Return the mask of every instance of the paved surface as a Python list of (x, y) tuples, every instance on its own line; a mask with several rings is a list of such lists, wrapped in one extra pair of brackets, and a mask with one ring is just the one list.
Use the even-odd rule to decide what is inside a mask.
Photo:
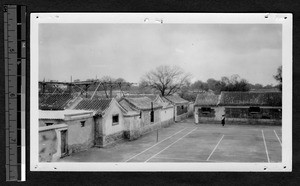
[(86, 151), (73, 154), (59, 160), (63, 162), (281, 162), (281, 144), (282, 138), (281, 127), (277, 126), (261, 126), (239, 125), (232, 125), (228, 124), (223, 127), (216, 124), (195, 124), (191, 118), (182, 122), (171, 125), (170, 127), (159, 130), (158, 141), (157, 140), (157, 132), (155, 131), (145, 135), (138, 139), (133, 141), (124, 141), (107, 148), (92, 148)]

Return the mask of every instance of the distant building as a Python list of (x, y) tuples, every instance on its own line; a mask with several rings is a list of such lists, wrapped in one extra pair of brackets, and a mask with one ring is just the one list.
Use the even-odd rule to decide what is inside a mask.
[(171, 103), (174, 107), (174, 120), (175, 122), (180, 121), (183, 119), (188, 117), (188, 113), (189, 101), (186, 100), (176, 95), (169, 95), (171, 96), (167, 96), (163, 97), (163, 101)]
[(133, 98), (146, 97), (150, 99), (153, 102), (157, 104), (162, 106), (162, 108), (160, 114), (160, 118), (163, 126), (168, 125), (174, 122), (174, 107), (171, 102), (167, 100), (162, 98), (160, 95), (156, 94), (136, 94), (134, 95), (127, 95), (126, 98)]
[(228, 123), (247, 124), (271, 124), (280, 125), (282, 116), (282, 96), (281, 92), (221, 92), (221, 95), (207, 94), (198, 94), (195, 104), (195, 115), (194, 113), (196, 123), (220, 123), (222, 115), (225, 114), (226, 120)]
[(92, 98), (87, 98), (79, 93), (44, 93), (39, 95), (39, 113), (40, 161), (55, 161), (59, 158), (72, 153), (88, 149), (93, 146), (100, 147), (104, 147), (114, 143), (120, 140), (127, 139), (132, 140), (137, 138), (144, 134), (160, 128), (168, 126), (173, 123), (187, 117), (187, 113), (189, 102), (177, 96), (172, 96), (162, 97), (158, 95), (127, 95), (122, 97), (117, 100), (114, 98), (103, 98), (96, 95)]
[(224, 113), (224, 109), (220, 107), (218, 107), (219, 97), (219, 95), (215, 95), (215, 94), (210, 92), (206, 92), (197, 95), (194, 106), (195, 111), (194, 113), (195, 119), (195, 123), (212, 123), (221, 121), (221, 118)]
[(130, 129), (129, 133), (131, 134), (131, 133), (135, 135), (135, 136), (139, 136), (145, 133), (150, 132), (157, 128), (161, 127), (161, 110), (163, 106), (157, 103), (152, 101), (150, 98), (146, 97), (137, 97), (133, 98), (123, 97), (119, 102), (122, 107), (127, 111), (139, 113), (140, 123)]

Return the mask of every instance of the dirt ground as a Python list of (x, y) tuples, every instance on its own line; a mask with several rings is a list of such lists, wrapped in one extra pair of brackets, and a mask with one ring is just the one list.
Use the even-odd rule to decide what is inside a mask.
[(226, 124), (224, 127), (220, 124), (195, 124), (192, 118), (174, 124), (169, 127), (158, 130), (158, 141), (157, 138), (157, 130), (149, 133), (134, 141), (123, 141), (109, 147), (103, 148), (92, 148), (86, 151), (72, 154), (59, 160), (62, 162), (211, 162), (281, 162), (282, 150), (281, 143), (282, 139), (281, 126), (266, 126), (234, 125)]

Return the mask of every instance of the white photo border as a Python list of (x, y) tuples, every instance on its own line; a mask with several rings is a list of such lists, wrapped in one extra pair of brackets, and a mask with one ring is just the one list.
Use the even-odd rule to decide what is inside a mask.
[[(30, 28), (30, 171), (97, 171), (101, 172), (108, 171), (129, 171), (166, 171), (170, 172), (175, 171), (188, 171), (192, 172), (197, 171), (225, 171), (262, 172), (288, 172), (292, 171), (292, 14), (286, 13), (225, 13), (132, 13), (31, 13)], [(120, 162), (112, 163), (103, 163), (93, 162), (89, 163), (73, 162), (72, 163), (54, 162), (49, 163), (39, 162), (38, 143), (38, 75), (39, 43), (38, 45), (39, 36), (38, 32), (40, 23), (125, 23), (148, 24), (170, 24), (174, 23), (191, 24), (282, 24), (282, 73), (283, 77), (282, 106), (282, 162), (278, 163), (124, 163)]]

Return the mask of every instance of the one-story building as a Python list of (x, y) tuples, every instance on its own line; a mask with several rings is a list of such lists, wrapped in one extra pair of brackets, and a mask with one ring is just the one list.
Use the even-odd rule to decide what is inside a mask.
[(224, 108), (224, 110), (227, 122), (232, 123), (260, 124), (268, 124), (281, 125), (282, 113), (282, 92), (221, 92), (219, 106)]
[(156, 94), (139, 94), (135, 95), (129, 95), (125, 97), (130, 98), (146, 97), (149, 98), (152, 102), (157, 103), (157, 104), (162, 106), (162, 108), (160, 112), (160, 117), (162, 126), (167, 126), (173, 123), (174, 123), (174, 107), (171, 103), (170, 101), (163, 99), (160, 95)]
[(77, 110), (62, 110), (56, 111), (46, 110), (39, 110), (39, 161), (54, 161), (66, 155), (76, 152), (88, 149), (94, 145), (94, 127), (93, 114), (91, 111)]
[(195, 123), (211, 123), (220, 122), (221, 120), (222, 115), (224, 114), (224, 110), (222, 108), (218, 107), (219, 97), (219, 95), (215, 95), (214, 93), (205, 92), (197, 95), (194, 105), (194, 111)]
[(99, 98), (89, 99), (83, 98), (83, 99), (70, 107), (76, 110), (88, 110), (93, 111), (94, 120), (95, 124), (95, 137), (94, 135), (95, 142), (95, 146), (100, 147), (104, 147), (111, 144), (115, 143), (117, 141), (124, 139), (124, 129), (125, 127), (124, 122), (124, 118), (123, 114), (125, 111), (114, 98), (110, 99), (97, 99)]
[(155, 102), (151, 101), (151, 99), (147, 97), (134, 97), (136, 98), (123, 97), (119, 102), (122, 107), (128, 112), (135, 113), (139, 113), (139, 117), (140, 121), (136, 123), (135, 127), (131, 126), (130, 125), (130, 130), (126, 133), (133, 134), (134, 134), (134, 138), (136, 138), (141, 135), (148, 132), (152, 131), (160, 127), (161, 127), (161, 110), (163, 106), (160, 105)]
[(174, 120), (175, 122), (180, 121), (188, 117), (188, 113), (189, 101), (186, 100), (176, 95), (172, 95), (163, 97), (164, 102), (169, 102), (173, 105), (174, 109), (173, 114)]
[(225, 115), (226, 119), (226, 122), (230, 123), (245, 124), (266, 124), (281, 125), (282, 109), (282, 96), (281, 92), (221, 92), (221, 95), (208, 94), (206, 93), (202, 94), (198, 94), (195, 104), (195, 123), (220, 123), (222, 115)]

